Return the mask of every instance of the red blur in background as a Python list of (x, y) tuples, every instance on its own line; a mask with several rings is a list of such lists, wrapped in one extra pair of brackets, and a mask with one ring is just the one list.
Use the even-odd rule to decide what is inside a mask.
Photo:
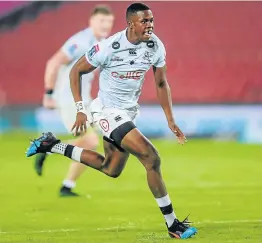
[[(167, 67), (168, 79), (172, 92), (173, 101), (177, 103), (253, 103), (262, 102), (262, 2), (147, 2), (153, 12), (155, 19), (155, 32), (164, 43), (167, 51)], [(14, 31), (0, 34), (0, 87), (5, 93), (7, 104), (40, 104), (44, 90), (43, 82), (46, 61), (56, 52), (71, 35), (88, 26), (89, 11), (98, 3), (94, 2), (66, 3), (58, 9), (43, 13), (34, 21), (26, 20)], [(130, 2), (105, 2), (111, 6), (115, 13), (116, 19), (113, 33), (126, 28), (125, 11)], [(158, 103), (151, 69), (146, 77), (140, 103)], [(96, 96), (98, 82), (95, 81), (92, 93)]]

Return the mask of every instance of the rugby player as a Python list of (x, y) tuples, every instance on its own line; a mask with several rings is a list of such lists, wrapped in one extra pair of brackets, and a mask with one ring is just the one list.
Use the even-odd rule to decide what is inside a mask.
[[(43, 98), (43, 106), (50, 109), (57, 108), (61, 117), (61, 119), (68, 132), (71, 132), (71, 128), (75, 121), (75, 117), (76, 113), (74, 101), (70, 88), (69, 74), (72, 67), (82, 55), (83, 55), (96, 43), (108, 37), (111, 31), (114, 21), (114, 16), (110, 7), (106, 5), (96, 5), (92, 11), (89, 22), (89, 27), (75, 34), (67, 40), (64, 44), (48, 61), (46, 65), (45, 76), (45, 89), (46, 91)], [(76, 186), (76, 181), (84, 171), (86, 166), (77, 162), (72, 161), (66, 176), (59, 191), (60, 196), (77, 196), (79, 195), (71, 190)], [(90, 127), (87, 132), (78, 133), (79, 137), (68, 142), (86, 149), (96, 150), (99, 144), (99, 139), (95, 130)], [(91, 93), (91, 88), (94, 77), (94, 71), (82, 76), (81, 91), (83, 99), (83, 104), (87, 110), (92, 100)], [(42, 176), (43, 167), (47, 157), (47, 153), (41, 153), (36, 156), (34, 167), (38, 175)]]
[[(76, 120), (71, 130), (76, 134), (80, 131), (85, 131), (89, 125), (96, 124), (100, 127), (103, 134), (104, 151), (105, 155), (70, 144), (63, 143), (50, 132), (44, 134), (39, 138), (34, 140), (26, 152), (28, 157), (40, 152), (48, 152), (60, 154), (93, 168), (111, 177), (115, 178), (119, 176), (123, 170), (130, 154), (135, 156), (145, 168), (148, 185), (164, 217), (169, 236), (173, 238), (189, 238), (197, 232), (196, 228), (190, 226), (188, 220), (180, 221), (176, 216), (161, 173), (160, 163), (161, 159), (159, 153), (150, 141), (136, 128), (135, 121), (138, 111), (138, 100), (146, 72), (153, 66), (154, 75), (158, 98), (165, 114), (168, 125), (177, 138), (180, 144), (184, 144), (187, 140), (183, 133), (176, 124), (173, 113), (171, 95), (166, 76), (166, 54), (164, 44), (154, 33), (154, 21), (153, 14), (149, 7), (141, 3), (133, 3), (127, 9), (126, 14), (127, 28), (93, 46), (73, 67), (70, 73), (70, 84), (77, 111)], [(89, 73), (99, 67), (101, 70), (98, 96), (92, 103), (90, 107), (91, 115), (87, 116), (81, 93), (81, 74)]]

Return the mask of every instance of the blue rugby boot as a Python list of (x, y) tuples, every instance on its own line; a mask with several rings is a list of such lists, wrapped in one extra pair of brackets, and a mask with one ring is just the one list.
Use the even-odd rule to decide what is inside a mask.
[(46, 132), (48, 133), (42, 133), (42, 136), (38, 138), (31, 141), (31, 144), (26, 153), (26, 156), (29, 157), (39, 153), (50, 153), (53, 146), (57, 144), (61, 141), (54, 136), (51, 132)]
[(174, 220), (174, 223), (170, 226), (172, 227), (168, 227), (168, 233), (171, 238), (184, 239), (190, 238), (197, 233), (197, 229), (194, 227), (192, 227), (188, 224), (191, 222), (188, 222), (188, 217), (185, 218), (187, 219), (185, 219), (181, 222), (177, 219)]

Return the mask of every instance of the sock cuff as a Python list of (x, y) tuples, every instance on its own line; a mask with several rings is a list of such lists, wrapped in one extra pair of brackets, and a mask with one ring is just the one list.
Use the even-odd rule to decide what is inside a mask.
[(74, 188), (76, 184), (75, 181), (65, 179), (63, 182), (63, 185), (68, 188)]
[(163, 215), (167, 215), (172, 213), (173, 211), (173, 209), (172, 204), (167, 205), (169, 206), (160, 207), (160, 209)]
[(65, 150), (64, 155), (70, 158), (72, 157), (72, 152), (74, 148), (74, 146), (69, 144), (68, 144)]
[(159, 198), (155, 198), (159, 207), (165, 207), (171, 204), (171, 201), (168, 194), (166, 196)]
[(84, 148), (80, 148), (75, 146), (72, 151), (72, 155), (71, 158), (76, 161), (81, 162), (81, 156), (83, 149)]

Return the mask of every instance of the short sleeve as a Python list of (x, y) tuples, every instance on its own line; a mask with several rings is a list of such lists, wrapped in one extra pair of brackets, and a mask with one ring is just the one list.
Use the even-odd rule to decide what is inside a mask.
[(76, 34), (67, 40), (62, 47), (62, 51), (67, 55), (70, 60), (72, 60), (79, 57), (79, 56), (83, 55), (83, 48), (81, 48), (82, 39), (81, 36), (81, 32)]
[(162, 67), (166, 65), (166, 51), (164, 46), (162, 42), (161, 43), (160, 41), (159, 46), (154, 59), (153, 66), (158, 67)]
[(105, 62), (108, 55), (108, 51), (106, 47), (106, 43), (105, 41), (101, 41), (93, 46), (86, 52), (85, 56), (88, 62), (95, 67), (102, 66), (103, 66)]

